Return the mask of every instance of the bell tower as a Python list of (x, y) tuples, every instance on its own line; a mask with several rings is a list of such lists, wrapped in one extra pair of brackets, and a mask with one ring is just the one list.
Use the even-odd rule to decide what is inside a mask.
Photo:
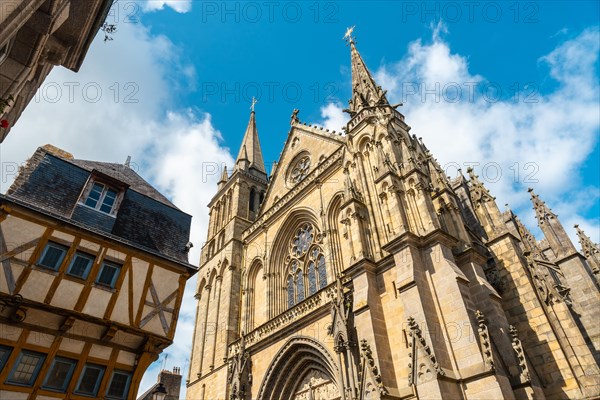
[(217, 192), (209, 204), (210, 216), (206, 243), (202, 249), (196, 297), (197, 302), (196, 323), (194, 332), (188, 382), (188, 397), (193, 398), (214, 398), (209, 391), (226, 380), (227, 369), (226, 365), (228, 345), (239, 338), (240, 313), (239, 306), (241, 297), (242, 233), (257, 217), (268, 183), (256, 125), (256, 119), (253, 102), (249, 120), (235, 164), (229, 176), (225, 167), (218, 183)]

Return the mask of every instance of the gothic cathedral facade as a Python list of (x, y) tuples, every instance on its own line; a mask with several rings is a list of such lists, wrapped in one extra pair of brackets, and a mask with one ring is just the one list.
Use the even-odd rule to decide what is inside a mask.
[(599, 355), (599, 247), (578, 230), (584, 253), (578, 252), (554, 213), (532, 192), (532, 202), (545, 239), (538, 242), (510, 209), (503, 212), (472, 170), (468, 177), (448, 178), (423, 142), (411, 133), (404, 117), (376, 84), (351, 38), (352, 97), (347, 111), (351, 116), (343, 135), (300, 122), (295, 109), (287, 141), (270, 177), (266, 173), (253, 110), (232, 174), (224, 170), (210, 208), (208, 239), (202, 251), (196, 296), (197, 312), (187, 387), (188, 399), (286, 400), (427, 399), (530, 399), (594, 398), (600, 391)]

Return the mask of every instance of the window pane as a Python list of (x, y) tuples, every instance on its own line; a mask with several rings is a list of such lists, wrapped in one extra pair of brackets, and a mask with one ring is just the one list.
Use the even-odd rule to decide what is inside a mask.
[(0, 346), (0, 370), (3, 368), (11, 352), (11, 348), (2, 346)]
[(317, 264), (318, 263), (319, 287), (320, 289), (324, 288), (327, 284), (326, 267), (325, 262), (325, 258), (322, 254), (318, 260)]
[(9, 382), (28, 386), (32, 384), (36, 377), (44, 357), (42, 354), (23, 351), (19, 357), (14, 367), (8, 380)]
[(66, 390), (68, 384), (77, 361), (73, 360), (60, 358), (56, 358), (53, 363), (49, 371), (44, 384), (45, 388), (62, 391)]
[(71, 263), (68, 273), (72, 275), (80, 277), (84, 279), (87, 278), (88, 272), (94, 258), (91, 256), (80, 253), (77, 253), (74, 257), (73, 261)]
[(117, 193), (113, 190), (112, 189), (108, 189), (104, 198), (102, 204), (100, 208), (100, 211), (108, 213), (110, 213), (115, 202), (116, 197)]
[(54, 270), (58, 269), (59, 266), (63, 259), (66, 252), (66, 248), (61, 247), (57, 245), (51, 244), (47, 244), (45, 249), (38, 263), (40, 265)]
[(101, 271), (98, 277), (97, 282), (108, 286), (113, 287), (119, 272), (120, 268), (119, 266), (112, 264), (104, 263)]
[(297, 276), (297, 283), (296, 281), (297, 287), (297, 302), (299, 302), (303, 301), (305, 297), (304, 290), (304, 285), (303, 274), (301, 270), (299, 270)]
[(288, 307), (291, 308), (295, 303), (294, 286), (293, 279), (292, 275), (289, 275), (288, 278), (287, 290), (288, 298)]
[(104, 367), (98, 366), (94, 366), (86, 365), (81, 377), (76, 391), (83, 394), (87, 394), (95, 396), (104, 371)]
[(85, 202), (85, 204), (89, 206), (94, 208), (96, 207), (99, 200), (104, 189), (104, 186), (98, 183), (94, 183), (94, 184)]
[(130, 376), (128, 373), (114, 371), (111, 382), (108, 390), (107, 395), (112, 398), (125, 399), (127, 392)]
[(316, 279), (315, 267), (314, 262), (310, 261), (308, 267), (308, 275), (309, 291), (309, 295), (310, 295), (314, 294), (317, 290)]

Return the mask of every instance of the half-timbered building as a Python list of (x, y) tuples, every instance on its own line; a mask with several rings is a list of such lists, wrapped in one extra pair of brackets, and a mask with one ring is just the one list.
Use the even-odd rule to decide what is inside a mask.
[(0, 196), (0, 399), (41, 399), (64, 398), (134, 399), (144, 371), (172, 341), (186, 282), (197, 270), (188, 263), (189, 239), (191, 217), (176, 207), (127, 165), (80, 160), (52, 146), (47, 145), (35, 151), (5, 195)]

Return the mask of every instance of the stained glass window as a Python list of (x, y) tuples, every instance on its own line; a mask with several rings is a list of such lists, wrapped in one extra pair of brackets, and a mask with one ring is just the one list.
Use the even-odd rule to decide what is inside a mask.
[(309, 291), (309, 296), (313, 294), (317, 291), (317, 285), (316, 280), (315, 265), (313, 261), (310, 261), (308, 265), (308, 272), (307, 270), (308, 275)]
[(321, 239), (318, 230), (314, 228), (312, 224), (305, 223), (300, 226), (291, 240), (290, 247), (290, 254), (288, 264), (287, 293), (288, 307), (291, 307), (316, 293), (317, 291), (327, 286), (327, 277), (325, 257), (319, 244)]
[(307, 251), (314, 239), (313, 228), (311, 224), (304, 224), (297, 232), (292, 241), (292, 252), (295, 257), (299, 257), (303, 255)]
[(295, 302), (294, 284), (292, 275), (289, 275), (288, 278), (287, 286), (288, 302), (288, 307), (290, 307), (294, 306)]
[(302, 270), (299, 270), (297, 274), (296, 280), (297, 292), (297, 302), (299, 302), (303, 301), (305, 297), (304, 288), (304, 281), (303, 274)]
[(296, 184), (306, 177), (308, 175), (310, 168), (310, 164), (311, 164), (309, 156), (304, 156), (296, 163), (291, 172), (289, 179), (291, 183)]
[(319, 278), (319, 289), (320, 289), (324, 288), (327, 284), (325, 257), (322, 255), (320, 255), (317, 262), (318, 268), (317, 266)]

